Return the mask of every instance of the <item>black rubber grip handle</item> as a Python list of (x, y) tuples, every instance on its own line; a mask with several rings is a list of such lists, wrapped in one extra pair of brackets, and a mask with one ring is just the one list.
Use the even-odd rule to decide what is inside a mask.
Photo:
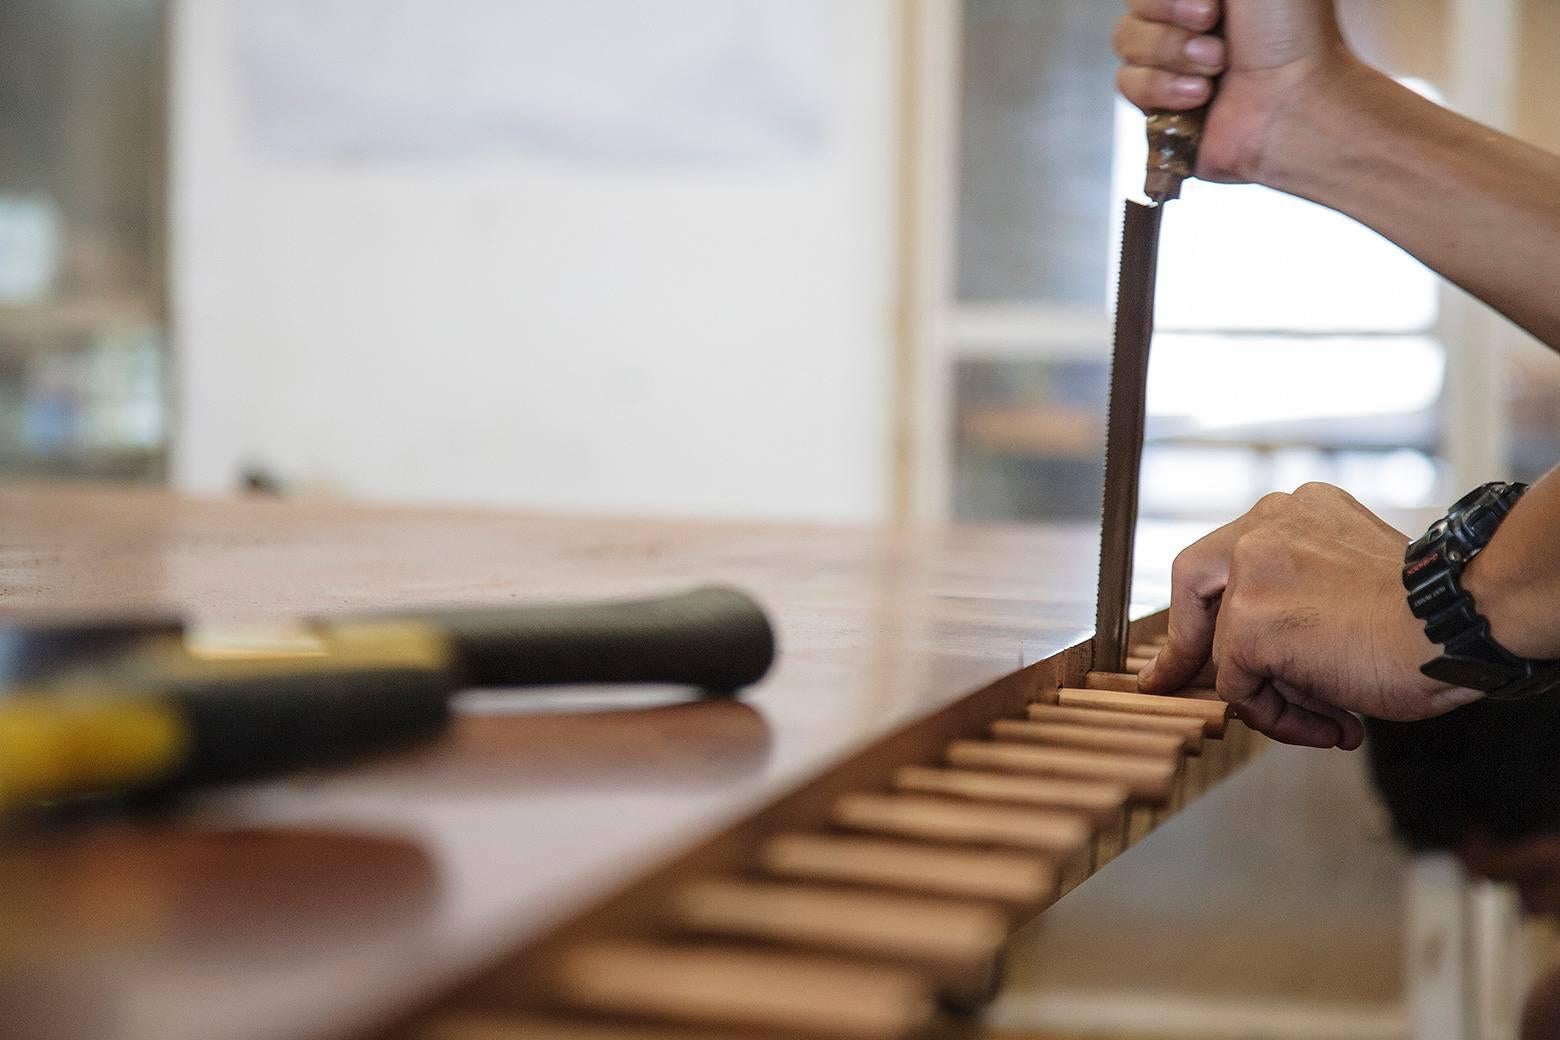
[(661, 598), (582, 604), (548, 604), (502, 609), (463, 609), (414, 613), (410, 618), (436, 626), (450, 636), (460, 659), (460, 680), (464, 686), (505, 687), (596, 683), (662, 683), (695, 686), (713, 692), (730, 693), (759, 681), (769, 670), (775, 654), (775, 637), (766, 614), (752, 598), (734, 588), (713, 586)]
[(160, 638), (177, 637), (185, 631), (182, 621), (172, 615), (110, 616), (76, 619), (58, 618), (25, 622), (19, 619), (0, 623), (0, 685), (28, 682), (69, 667), (80, 667), (102, 662)]
[(189, 748), (187, 757), (169, 783), (174, 787), (227, 782), (271, 775), (293, 769), (328, 766), (415, 742), (441, 732), (449, 721), (450, 675), (436, 670), (388, 669), (332, 673), (260, 675), (238, 680), (172, 682), (168, 694), (184, 718)]

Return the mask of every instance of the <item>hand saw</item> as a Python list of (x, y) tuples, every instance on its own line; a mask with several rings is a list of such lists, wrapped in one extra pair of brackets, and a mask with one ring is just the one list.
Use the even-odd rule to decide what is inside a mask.
[(1149, 160), (1145, 191), (1151, 202), (1145, 205), (1129, 199), (1125, 205), (1108, 414), (1096, 634), (1093, 647), (1093, 670), (1117, 673), (1126, 671), (1133, 552), (1146, 415), (1146, 390), (1153, 325), (1160, 227), (1165, 203), (1179, 197), (1182, 181), (1193, 175), (1207, 109), (1181, 113), (1156, 112), (1148, 116)]

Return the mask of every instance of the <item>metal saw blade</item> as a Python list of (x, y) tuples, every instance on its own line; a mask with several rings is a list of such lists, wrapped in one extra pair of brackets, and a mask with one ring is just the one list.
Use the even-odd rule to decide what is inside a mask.
[(1139, 481), (1145, 433), (1147, 380), (1153, 325), (1159, 237), (1163, 206), (1126, 202), (1117, 292), (1107, 431), (1096, 626), (1092, 663), (1096, 671), (1123, 672), (1127, 656), (1134, 540), (1138, 509)]

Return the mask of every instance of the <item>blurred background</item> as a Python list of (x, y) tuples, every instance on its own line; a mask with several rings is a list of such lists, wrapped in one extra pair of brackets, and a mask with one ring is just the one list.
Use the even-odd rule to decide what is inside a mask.
[[(1110, 34), (1119, 3), (1088, 0), (0, 0), (0, 477), (133, 479), (208, 494), (253, 487), (293, 494), (572, 510), (881, 523), (1094, 521), (1099, 504), (1119, 204), (1142, 167), (1141, 119), (1114, 98)], [(1560, 362), (1367, 230), (1264, 189), (1194, 186), (1167, 222), (1143, 497), (1144, 515), (1191, 534), (1236, 515), (1264, 492), (1327, 479), (1391, 515), (1412, 517), (1487, 479), (1537, 476), (1560, 458)], [(1279, 752), (1041, 920), (992, 1025), (1010, 1036), (1508, 1037), (1523, 983), (1548, 956), (1499, 891), (1465, 886), (1445, 863), (1410, 864), (1392, 846), (1354, 758)], [(1347, 0), (1349, 36), (1366, 55), (1429, 96), (1547, 147), (1560, 148), (1560, 0)], [(1247, 823), (1274, 803), (1296, 806), (1288, 825), (1253, 834)]]
[[(866, 521), (1039, 521), (1095, 515), (1120, 194), (1132, 190), (1142, 148), (1137, 118), (1113, 98), (1108, 40), (1117, 5), (1081, 0), (590, 0), (397, 0), (0, 0), (0, 473), (128, 477), (213, 493), (256, 479), (298, 492), (577, 509)], [(1543, 352), (1367, 231), (1266, 190), (1195, 187), (1169, 223), (1144, 494), (1148, 515), (1205, 522), (1232, 514), (1266, 490), (1331, 479), (1380, 507), (1422, 508), (1500, 472), (1531, 478), (1560, 456), (1558, 376)], [(1345, 5), (1355, 45), (1418, 89), (1542, 144), (1560, 145), (1554, 0), (1501, 0), (1497, 8), (1439, 0), (1356, 0)]]

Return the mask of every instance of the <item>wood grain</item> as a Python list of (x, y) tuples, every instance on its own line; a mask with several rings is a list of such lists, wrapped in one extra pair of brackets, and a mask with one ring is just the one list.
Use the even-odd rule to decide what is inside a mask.
[(810, 1035), (868, 1040), (899, 1040), (915, 1033), (933, 1018), (930, 989), (922, 976), (908, 970), (815, 956), (706, 945), (685, 947), (668, 944), (618, 942), (590, 944), (564, 953), (554, 969), (552, 990), (558, 1000), (576, 1009), (663, 1018), (691, 1023), (796, 1030)]
[(1045, 704), (1034, 704), (1028, 708), (1028, 717), (1037, 722), (1060, 723), (1174, 734), (1182, 739), (1184, 748), (1190, 753), (1201, 753), (1204, 730), (1201, 720), (1191, 718), (1110, 711)]
[(689, 884), (669, 897), (667, 920), (678, 929), (688, 933), (762, 940), (803, 947), (915, 963), (942, 977), (961, 981), (984, 976), (1008, 932), (1006, 915), (986, 904), (805, 885), (725, 879), (710, 879)]
[[(1086, 675), (1083, 685), (1085, 689), (1112, 690), (1122, 692), (1139, 692), (1140, 681), (1136, 673), (1112, 673), (1092, 671)], [(1219, 700), (1216, 690), (1210, 687), (1190, 687), (1176, 692), (1173, 696), (1209, 700)]]
[(949, 746), (947, 757), (951, 764), (961, 767), (1101, 780), (1124, 785), (1135, 798), (1162, 802), (1169, 798), (1178, 765), (1174, 760), (1157, 760), (1143, 757), (994, 742), (961, 741)]
[(755, 1040), (755, 1034), (749, 1031), (719, 1031), (691, 1030), (685, 1027), (658, 1027), (628, 1022), (607, 1022), (576, 1018), (542, 1017), (533, 1015), (467, 1012), (436, 1018), (423, 1024), (410, 1033), (409, 1040)]
[(833, 823), (851, 829), (924, 840), (1004, 846), (1036, 850), (1069, 859), (1085, 851), (1092, 833), (1088, 818), (1081, 814), (1025, 808), (963, 804), (946, 800), (905, 795), (854, 794), (841, 799), (834, 808)]
[[(1093, 533), (1067, 530), (896, 531), (246, 500), (194, 500), (142, 489), (0, 488), (6, 542), (0, 546), (0, 617), (137, 613), (257, 621), (298, 615), (655, 594), (713, 581), (746, 587), (772, 611), (783, 648), (776, 671), (740, 702), (697, 701), (681, 690), (465, 694), (451, 733), (435, 744), (344, 769), (201, 795), (144, 823), (92, 819), (4, 848), (0, 933), (47, 937), (11, 948), (4, 999), (9, 1027), (31, 1037), (48, 1020), (58, 1035), (111, 1040), (272, 1040), (368, 1034), (432, 1005), (474, 1011), (487, 998), (511, 1008), (542, 1009), (540, 987), (563, 952), (623, 937), (653, 938), (670, 893), (698, 878), (785, 872), (758, 864), (776, 836), (819, 830), (845, 795), (891, 789), (898, 769), (940, 762), (949, 743), (983, 736), (993, 718), (1022, 718), (1029, 703), (1085, 681), (1088, 647), (1069, 647), (1093, 615)], [(811, 834), (805, 840), (861, 844), (813, 847), (788, 865), (858, 887), (987, 899), (1008, 908), (1044, 904), (1057, 882), (1057, 856), (1047, 852)], [(338, 835), (418, 865), (414, 897), (385, 898), (374, 864), (335, 860), (328, 915), (314, 899), (320, 863), (298, 863), (255, 878), (255, 834)], [(193, 846), (200, 885), (154, 883)], [(956, 806), (1034, 810), (1018, 800), (938, 797)], [(266, 907), (265, 927), (235, 926), (255, 906)], [(56, 1020), (66, 991), (80, 1024)], [(35, 929), (37, 906), (60, 907)]]
[(1047, 902), (1055, 895), (1058, 872), (1052, 857), (943, 847), (925, 844), (815, 835), (780, 835), (763, 845), (758, 858), (762, 869), (776, 876), (832, 883), (839, 882), (998, 901), (1031, 908)]
[(1106, 782), (979, 772), (957, 769), (910, 766), (897, 771), (894, 778), (895, 787), (902, 791), (998, 802), (1005, 802), (1078, 812), (1088, 815), (1099, 826), (1111, 826), (1119, 820), (1131, 792), (1125, 785)]
[(1064, 689), (1058, 690), (1057, 703), (1064, 707), (1078, 707), (1145, 714), (1176, 715), (1202, 720), (1206, 735), (1217, 736), (1223, 733), (1229, 717), (1228, 705), (1221, 701), (1214, 701), (1185, 696), (1165, 696), (1101, 690)]
[(1176, 759), (1185, 751), (1186, 742), (1181, 736), (1127, 729), (1064, 723), (1018, 720), (997, 720), (990, 729), (991, 735), (999, 740), (1036, 743), (1051, 746), (1103, 751), (1141, 754)]

